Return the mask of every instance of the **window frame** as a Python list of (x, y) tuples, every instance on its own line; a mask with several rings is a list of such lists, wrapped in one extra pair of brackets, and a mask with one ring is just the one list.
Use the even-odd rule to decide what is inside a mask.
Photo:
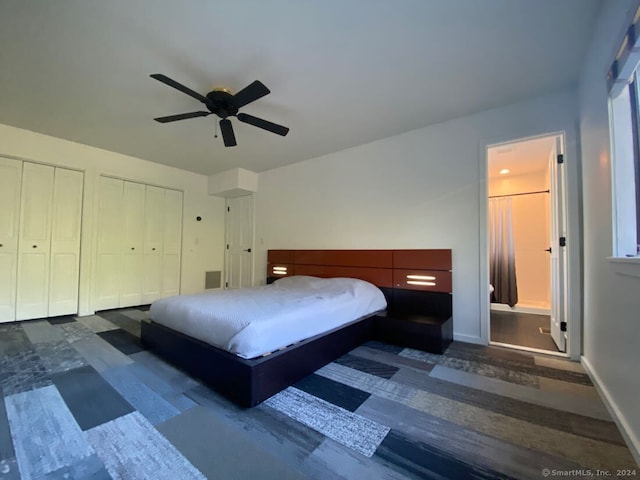
[(631, 105), (631, 111), (633, 147), (634, 172), (636, 209), (636, 255), (640, 254), (640, 104), (638, 103), (640, 99), (640, 83), (638, 77), (638, 72), (636, 68), (633, 75), (633, 79), (629, 85), (629, 93)]
[(609, 129), (611, 144), (611, 180), (613, 211), (613, 251), (610, 260), (618, 262), (640, 263), (640, 71), (640, 16), (640, 5), (636, 10), (629, 26), (624, 35), (607, 75), (607, 83), (609, 98)]

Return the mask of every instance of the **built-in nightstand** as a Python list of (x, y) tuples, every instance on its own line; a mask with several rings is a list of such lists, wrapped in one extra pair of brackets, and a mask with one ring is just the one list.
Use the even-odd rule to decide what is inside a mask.
[(379, 314), (375, 318), (375, 333), (376, 339), (385, 342), (438, 354), (442, 354), (453, 341), (453, 322), (451, 316), (447, 317), (395, 312), (391, 311)]

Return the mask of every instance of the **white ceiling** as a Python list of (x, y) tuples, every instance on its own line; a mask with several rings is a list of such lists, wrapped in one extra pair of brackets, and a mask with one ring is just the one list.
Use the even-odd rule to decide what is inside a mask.
[[(522, 140), (517, 142), (492, 147), (488, 149), (488, 178), (490, 179), (510, 177), (535, 173), (540, 173), (547, 172), (549, 168), (549, 156), (555, 146), (556, 139), (555, 135)], [(508, 169), (509, 173), (505, 175), (500, 174), (501, 169)]]
[[(595, 18), (601, 6), (598, 0), (109, 0), (0, 0), (0, 122), (204, 174), (240, 167), (259, 172), (575, 85)], [(233, 120), (238, 146), (225, 149), (221, 138), (213, 139), (214, 115), (161, 125), (152, 118), (202, 109), (202, 103), (149, 77), (153, 73), (162, 73), (205, 95), (213, 86), (225, 86), (237, 91), (258, 78), (272, 93), (241, 110), (291, 128), (287, 138)]]

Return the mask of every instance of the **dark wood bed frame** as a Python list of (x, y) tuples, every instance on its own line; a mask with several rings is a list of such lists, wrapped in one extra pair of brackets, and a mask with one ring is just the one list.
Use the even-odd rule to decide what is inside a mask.
[[(253, 359), (242, 358), (154, 322), (142, 322), (141, 341), (145, 347), (192, 375), (196, 376), (241, 406), (252, 407), (365, 342), (375, 337), (376, 314), (308, 339), (266, 356)], [(268, 255), (268, 284), (283, 276), (308, 275), (323, 277), (351, 277), (366, 280), (380, 287), (388, 301), (387, 311), (427, 313), (451, 319), (451, 250), (269, 250)], [(415, 283), (407, 279), (407, 275), (419, 275), (434, 278), (427, 285)]]

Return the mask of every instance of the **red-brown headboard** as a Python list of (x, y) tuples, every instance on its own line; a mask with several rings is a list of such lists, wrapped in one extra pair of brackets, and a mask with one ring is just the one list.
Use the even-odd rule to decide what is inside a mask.
[(349, 277), (363, 279), (381, 287), (448, 293), (452, 292), (451, 261), (451, 249), (426, 249), (424, 250), (269, 250), (267, 270), (269, 278), (278, 278), (294, 275), (308, 275), (322, 277)]

